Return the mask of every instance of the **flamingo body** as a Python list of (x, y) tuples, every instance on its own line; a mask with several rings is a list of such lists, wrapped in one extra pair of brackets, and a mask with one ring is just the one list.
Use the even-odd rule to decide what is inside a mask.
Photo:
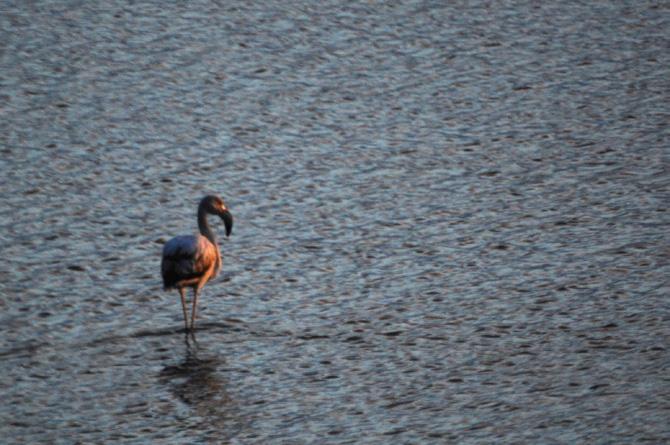
[(216, 277), (221, 268), (221, 256), (218, 246), (209, 241), (204, 235), (181, 235), (173, 238), (164, 245), (161, 269), (163, 279), (164, 289), (188, 286), (190, 282), (201, 277), (209, 270), (213, 268), (208, 280)]

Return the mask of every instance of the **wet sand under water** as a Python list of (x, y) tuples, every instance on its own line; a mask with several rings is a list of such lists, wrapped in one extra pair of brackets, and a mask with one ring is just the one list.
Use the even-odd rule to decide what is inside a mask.
[[(656, 2), (637, 2), (629, 6), (596, 3), (380, 2), (218, 2), (202, 0), (177, 6), (159, 2), (5, 2), (0, 19), (0, 237), (4, 261), (0, 263), (0, 433), (3, 443), (372, 443), (662, 443), (670, 441), (670, 333), (668, 213), (670, 175), (668, 171), (669, 9)], [(160, 248), (169, 237), (196, 230), (195, 209), (201, 195), (220, 192), (236, 217), (232, 237), (221, 240), (224, 272), (204, 289), (196, 338), (184, 335), (178, 293), (160, 290)]]

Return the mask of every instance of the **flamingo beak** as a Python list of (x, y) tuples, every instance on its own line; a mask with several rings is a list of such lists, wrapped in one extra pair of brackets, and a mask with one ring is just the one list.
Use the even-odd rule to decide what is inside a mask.
[(224, 209), (220, 214), (220, 216), (224, 223), (227, 237), (231, 235), (233, 224), (233, 218), (231, 213), (226, 209)]

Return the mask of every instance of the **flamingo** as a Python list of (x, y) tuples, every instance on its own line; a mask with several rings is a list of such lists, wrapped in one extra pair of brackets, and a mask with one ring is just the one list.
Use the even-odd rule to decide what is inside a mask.
[(200, 201), (197, 214), (198, 225), (200, 234), (177, 236), (165, 243), (162, 254), (161, 271), (165, 290), (177, 288), (180, 294), (184, 318), (185, 330), (189, 331), (185, 294), (185, 288), (189, 287), (193, 288), (193, 298), (190, 329), (194, 331), (198, 296), (204, 285), (218, 274), (222, 264), (220, 251), (214, 234), (207, 221), (207, 214), (218, 215), (223, 220), (227, 237), (231, 234), (233, 223), (233, 217), (220, 197), (212, 195), (207, 195)]

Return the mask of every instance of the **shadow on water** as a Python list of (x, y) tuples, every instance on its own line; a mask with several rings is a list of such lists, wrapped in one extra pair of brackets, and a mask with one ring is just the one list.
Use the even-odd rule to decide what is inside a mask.
[[(182, 334), (186, 335), (190, 332), (183, 328), (174, 328), (152, 329), (141, 330), (131, 334), (132, 337), (137, 338), (145, 337), (168, 336), (176, 334)], [(234, 324), (219, 322), (207, 322), (198, 324), (197, 328), (195, 332), (211, 331), (214, 332), (225, 332), (234, 331), (238, 332), (242, 329)], [(194, 338), (194, 334), (192, 332), (189, 337)]]
[[(183, 335), (187, 338), (191, 338), (190, 342), (195, 342), (194, 338), (196, 334), (187, 332), (183, 327), (176, 328), (172, 326), (165, 328), (156, 328), (139, 330), (135, 332), (123, 335), (118, 335), (106, 336), (88, 341), (83, 345), (87, 347), (96, 346), (102, 344), (124, 341), (130, 338), (168, 337), (176, 335)], [(196, 332), (218, 333), (235, 332), (240, 332), (244, 329), (236, 324), (219, 322), (206, 322), (199, 325)], [(42, 347), (38, 344), (36, 345), (30, 345), (5, 351), (0, 351), (0, 356), (21, 352), (28, 349)], [(235, 323), (243, 323), (237, 321)]]
[(193, 428), (206, 435), (210, 433), (220, 439), (222, 431), (226, 433), (226, 438), (234, 437), (242, 429), (245, 422), (241, 419), (235, 402), (230, 396), (227, 390), (229, 383), (221, 374), (219, 370), (225, 367), (225, 360), (219, 356), (208, 353), (197, 341), (193, 333), (184, 333), (184, 358), (178, 364), (165, 366), (159, 373), (159, 382), (167, 387), (176, 399), (187, 405), (190, 409), (192, 418), (202, 419)]
[[(272, 337), (290, 335), (291, 333), (287, 331), (279, 331), (260, 324), (250, 324), (244, 321), (230, 318), (223, 322), (213, 321), (199, 322), (194, 333), (209, 334), (220, 334), (248, 332), (249, 336)], [(187, 331), (182, 327), (178, 328), (149, 329), (137, 331), (129, 336), (136, 338), (169, 336), (177, 334), (182, 334), (187, 335)], [(195, 337), (192, 333), (190, 336)]]

